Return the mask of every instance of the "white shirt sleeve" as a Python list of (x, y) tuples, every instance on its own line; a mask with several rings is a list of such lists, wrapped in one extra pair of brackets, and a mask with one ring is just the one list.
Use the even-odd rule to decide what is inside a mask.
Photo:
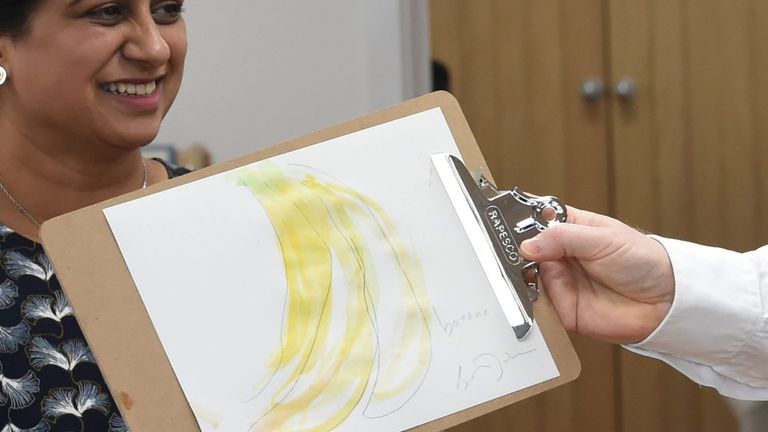
[(634, 352), (662, 360), (701, 385), (715, 387), (722, 395), (745, 400), (768, 400), (768, 246), (744, 254), (722, 249), (654, 236), (666, 248), (672, 264), (675, 280), (675, 296), (669, 313), (657, 329), (645, 341), (624, 347)]

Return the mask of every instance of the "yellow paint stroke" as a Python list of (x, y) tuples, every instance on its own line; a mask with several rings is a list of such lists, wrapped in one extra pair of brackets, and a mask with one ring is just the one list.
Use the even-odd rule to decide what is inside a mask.
[[(287, 290), (280, 347), (275, 350), (270, 366), (275, 371), (267, 387), (271, 396), (271, 408), (252, 426), (252, 431), (328, 431), (339, 425), (355, 410), (368, 417), (384, 417), (405, 405), (416, 392), (424, 379), (431, 359), (430, 314), (420, 264), (398, 236), (393, 223), (382, 208), (372, 200), (341, 184), (318, 180), (316, 175), (305, 172), (295, 179), (271, 163), (265, 162), (254, 167), (240, 169), (234, 174), (237, 181), (248, 188), (260, 203), (272, 223), (284, 262)], [(380, 274), (397, 268), (394, 280), (389, 273), (385, 287)], [(386, 316), (376, 314), (386, 309)]]
[(191, 403), (191, 406), (197, 417), (204, 422), (210, 425), (214, 429), (219, 429), (221, 422), (221, 416), (204, 406), (196, 403)]

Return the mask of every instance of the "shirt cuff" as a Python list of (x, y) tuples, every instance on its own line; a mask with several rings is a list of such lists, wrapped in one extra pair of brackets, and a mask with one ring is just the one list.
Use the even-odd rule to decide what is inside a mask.
[(768, 401), (768, 388), (764, 387), (756, 387), (749, 384), (729, 377), (718, 372), (715, 368), (654, 351), (649, 351), (633, 346), (627, 346), (623, 346), (630, 351), (640, 355), (657, 359), (667, 364), (685, 375), (693, 381), (701, 385), (715, 388), (721, 394), (728, 397), (741, 400), (764, 401)]
[(675, 281), (675, 293), (673, 303), (668, 314), (656, 330), (641, 342), (627, 347), (670, 354), (677, 357), (708, 365), (726, 363), (747, 343), (759, 326), (761, 315), (761, 300), (757, 277), (749, 259), (740, 253), (657, 236), (651, 236), (665, 247), (672, 265)]

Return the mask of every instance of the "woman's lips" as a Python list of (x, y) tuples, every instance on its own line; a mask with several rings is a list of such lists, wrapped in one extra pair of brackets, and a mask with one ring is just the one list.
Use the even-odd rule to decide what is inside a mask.
[(102, 90), (112, 95), (120, 102), (133, 108), (145, 111), (154, 110), (158, 108), (160, 104), (161, 82), (159, 78), (154, 80), (130, 80), (107, 83), (101, 85)]

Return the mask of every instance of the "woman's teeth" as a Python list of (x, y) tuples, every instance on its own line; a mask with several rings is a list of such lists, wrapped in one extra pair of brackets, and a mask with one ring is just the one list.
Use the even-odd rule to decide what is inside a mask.
[(156, 80), (145, 84), (121, 83), (115, 83), (103, 84), (102, 87), (104, 90), (117, 95), (142, 96), (148, 96), (155, 92), (157, 85)]

